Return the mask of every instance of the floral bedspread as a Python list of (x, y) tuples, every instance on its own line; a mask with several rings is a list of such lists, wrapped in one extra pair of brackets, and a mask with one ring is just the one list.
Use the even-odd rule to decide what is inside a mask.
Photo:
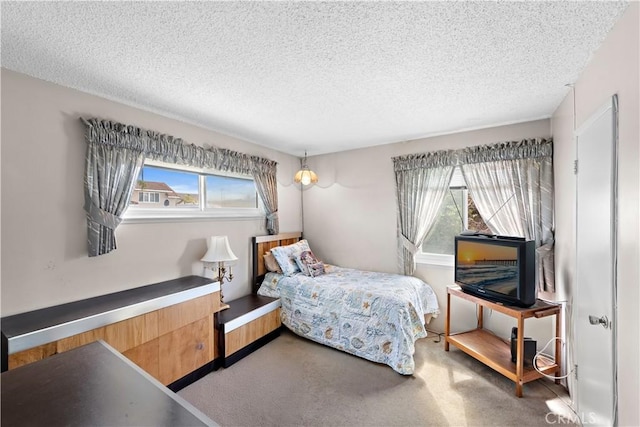
[(297, 334), (315, 341), (375, 362), (387, 364), (400, 374), (411, 375), (415, 368), (414, 357), (415, 341), (427, 335), (424, 325), (425, 314), (437, 315), (439, 311), (436, 297), (431, 287), (415, 277), (350, 269), (326, 265), (327, 274), (311, 277), (299, 273), (290, 277), (268, 272), (257, 294), (281, 298), (281, 319), (284, 325)]

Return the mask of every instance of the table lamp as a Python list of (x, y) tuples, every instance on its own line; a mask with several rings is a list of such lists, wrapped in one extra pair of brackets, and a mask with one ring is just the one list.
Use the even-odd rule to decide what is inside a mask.
[[(200, 260), (205, 263), (205, 269), (208, 265), (215, 273), (215, 269), (217, 266), (217, 277), (214, 277), (220, 282), (220, 301), (221, 309), (225, 309), (229, 307), (224, 301), (222, 287), (225, 279), (230, 282), (233, 278), (230, 263), (238, 259), (231, 250), (227, 236), (213, 236), (209, 238), (208, 245), (208, 249), (206, 253)], [(228, 268), (228, 276), (227, 273), (227, 266)]]

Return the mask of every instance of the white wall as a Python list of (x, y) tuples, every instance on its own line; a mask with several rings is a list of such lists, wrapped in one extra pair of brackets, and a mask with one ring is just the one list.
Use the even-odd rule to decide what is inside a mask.
[[(640, 229), (639, 225), (640, 205), (640, 135), (639, 126), (640, 110), (639, 106), (640, 54), (640, 3), (632, 2), (623, 16), (612, 30), (603, 44), (594, 54), (588, 66), (575, 84), (575, 115), (577, 128), (616, 93), (619, 98), (619, 211), (618, 236), (617, 333), (619, 426), (640, 426), (640, 385), (640, 341), (638, 308), (640, 304)], [(573, 97), (569, 94), (554, 113), (552, 120), (552, 127), (554, 138), (554, 162), (556, 197), (556, 265), (559, 289), (569, 299), (575, 288), (575, 177), (573, 173), (573, 162), (576, 157), (576, 148), (573, 136)]]
[(220, 220), (134, 224), (121, 224), (116, 231), (118, 249), (109, 254), (91, 258), (87, 257), (83, 183), (86, 146), (80, 116), (108, 119), (179, 137), (190, 143), (212, 145), (278, 161), (278, 178), (280, 229), (284, 231), (300, 230), (300, 189), (293, 185), (292, 178), (299, 165), (298, 158), (185, 123), (3, 69), (1, 77), (2, 105), (2, 136), (1, 181), (2, 225), (1, 248), (1, 311), (3, 316), (141, 286), (186, 275), (203, 273), (202, 264), (198, 261), (206, 251), (206, 238), (211, 235), (228, 234), (232, 249), (239, 259), (234, 271), (234, 280), (225, 287), (225, 298), (231, 300), (250, 292), (251, 263), (251, 236), (266, 234), (264, 219), (228, 221)]
[[(530, 122), (434, 137), (332, 154), (310, 157), (307, 164), (319, 175), (319, 183), (303, 190), (304, 212), (304, 233), (316, 255), (326, 262), (349, 267), (397, 273), (396, 206), (395, 181), (392, 158), (401, 155), (446, 149), (458, 149), (464, 147), (537, 137), (550, 138), (550, 120), (539, 120)], [(415, 274), (431, 285), (437, 294), (443, 315), (436, 319), (430, 326), (434, 330), (443, 331), (446, 299), (446, 287), (453, 284), (453, 269), (423, 265), (419, 265)], [(551, 321), (527, 322), (527, 335), (531, 335), (546, 343), (552, 333)], [(505, 316), (497, 313), (487, 319), (487, 326), (500, 336), (506, 337), (510, 335), (511, 319), (504, 319), (495, 324), (495, 320)], [(452, 328), (471, 327), (475, 325), (473, 305), (463, 305)]]

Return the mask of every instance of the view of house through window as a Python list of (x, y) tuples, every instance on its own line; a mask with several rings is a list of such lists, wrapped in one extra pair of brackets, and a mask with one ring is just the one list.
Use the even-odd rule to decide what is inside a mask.
[(442, 204), (435, 223), (425, 239), (421, 248), (423, 253), (450, 255), (454, 255), (454, 237), (466, 229), (490, 234), (491, 232), (479, 213), (464, 184), (464, 180), (459, 170), (455, 171), (449, 191), (445, 197)]
[(258, 208), (258, 198), (254, 182), (251, 178), (238, 178), (156, 166), (146, 165), (141, 170), (134, 191), (130, 200), (130, 207), (144, 209), (153, 208), (157, 209), (186, 210), (198, 211), (211, 209), (232, 208)]
[(194, 208), (199, 206), (199, 176), (197, 173), (154, 167), (145, 165), (142, 169), (137, 181), (133, 194), (130, 200), (130, 205), (136, 206), (142, 208)]

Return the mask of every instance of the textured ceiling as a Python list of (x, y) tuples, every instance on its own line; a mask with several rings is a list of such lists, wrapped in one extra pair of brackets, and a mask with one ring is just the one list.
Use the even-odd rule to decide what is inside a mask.
[(578, 77), (628, 3), (622, 2), (169, 2), (1, 2), (2, 67), (149, 110), (295, 155), (314, 155), (458, 131), (549, 117)]

